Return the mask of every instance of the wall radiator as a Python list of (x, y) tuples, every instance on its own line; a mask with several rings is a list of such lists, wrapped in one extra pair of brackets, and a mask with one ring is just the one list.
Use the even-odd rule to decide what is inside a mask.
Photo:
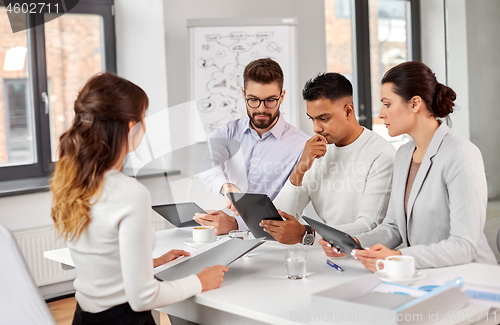
[[(61, 264), (47, 259), (43, 257), (43, 252), (66, 247), (64, 239), (56, 237), (54, 226), (48, 226), (18, 231), (13, 232), (27, 265), (37, 286), (43, 286), (75, 279), (76, 275), (75, 270), (63, 270)], [(167, 221), (160, 216), (152, 213), (151, 224), (155, 231), (166, 229), (172, 227)]]
[(54, 226), (46, 226), (37, 228), (15, 231), (13, 233), (27, 265), (37, 286), (42, 286), (66, 281), (75, 279), (76, 275), (75, 270), (63, 270), (60, 263), (43, 258), (43, 252), (66, 247), (64, 239), (56, 237)]

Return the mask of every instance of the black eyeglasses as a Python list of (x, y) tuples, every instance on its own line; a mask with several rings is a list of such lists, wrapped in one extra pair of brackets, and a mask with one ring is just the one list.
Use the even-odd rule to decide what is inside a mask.
[[(277, 105), (281, 97), (282, 91), (280, 91), (280, 94), (277, 99), (275, 98), (269, 98), (261, 100), (262, 99), (254, 98), (249, 98), (245, 97), (245, 100), (247, 104), (250, 108), (259, 108), (262, 102), (263, 102), (265, 107), (268, 108), (275, 108)], [(245, 95), (246, 97), (246, 93), (245, 91)]]

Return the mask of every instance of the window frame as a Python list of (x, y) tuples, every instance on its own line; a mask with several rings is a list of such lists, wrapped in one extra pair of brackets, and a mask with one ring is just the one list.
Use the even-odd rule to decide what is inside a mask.
[[(44, 92), (48, 93), (48, 86), (45, 51), (45, 32), (44, 23), (26, 30), (27, 37), (29, 73), (28, 82), (32, 89), (29, 99), (32, 107), (34, 144), (36, 157), (36, 162), (31, 164), (15, 165), (0, 167), (0, 183), (9, 183), (10, 188), (14, 180), (29, 179), (49, 178), (53, 170), (51, 146), (49, 114), (45, 110), (45, 105), (40, 94)], [(103, 61), (106, 72), (116, 73), (116, 45), (114, 11), (114, 0), (80, 0), (76, 6), (67, 13), (72, 14), (94, 14), (102, 16), (102, 42), (104, 46), (104, 54)], [(44, 13), (27, 14), (27, 21), (43, 22), (45, 12)], [(6, 7), (5, 0), (0, 0), (0, 7)], [(23, 185), (23, 190), (26, 191), (26, 185)], [(46, 185), (40, 190), (46, 190)], [(0, 194), (2, 190), (0, 185)], [(37, 181), (33, 183), (41, 183)]]
[[(355, 27), (353, 31), (353, 36), (356, 40), (355, 53), (356, 60), (355, 69), (356, 78), (358, 89), (358, 110), (359, 124), (371, 130), (372, 128), (372, 108), (371, 85), (370, 39), (369, 0), (354, 0), (354, 13)], [(411, 33), (408, 41), (411, 46), (411, 59), (414, 61), (421, 61), (420, 1), (421, 0), (408, 0), (410, 5), (410, 23)]]

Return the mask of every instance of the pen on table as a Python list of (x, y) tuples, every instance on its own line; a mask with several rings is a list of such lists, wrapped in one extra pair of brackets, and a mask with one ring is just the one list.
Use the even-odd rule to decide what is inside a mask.
[(343, 272), (343, 269), (341, 267), (330, 260), (328, 260), (326, 261), (328, 265), (336, 269), (337, 271), (342, 272)]

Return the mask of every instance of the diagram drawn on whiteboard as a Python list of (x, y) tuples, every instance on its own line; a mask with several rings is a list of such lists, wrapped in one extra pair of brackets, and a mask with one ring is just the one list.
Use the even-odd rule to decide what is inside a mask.
[[(242, 93), (244, 68), (251, 61), (265, 57), (270, 57), (279, 63), (283, 70), (285, 78), (284, 89), (288, 86), (287, 78), (290, 72), (290, 55), (289, 32), (287, 26), (239, 26), (235, 27), (204, 27), (194, 28), (194, 42), (192, 42), (193, 78), (192, 83), (192, 94), (196, 102), (202, 125), (202, 130), (197, 130), (197, 138), (210, 135), (214, 130), (228, 121), (247, 116)], [(281, 114), (286, 118), (291, 109), (286, 97), (281, 107)]]

